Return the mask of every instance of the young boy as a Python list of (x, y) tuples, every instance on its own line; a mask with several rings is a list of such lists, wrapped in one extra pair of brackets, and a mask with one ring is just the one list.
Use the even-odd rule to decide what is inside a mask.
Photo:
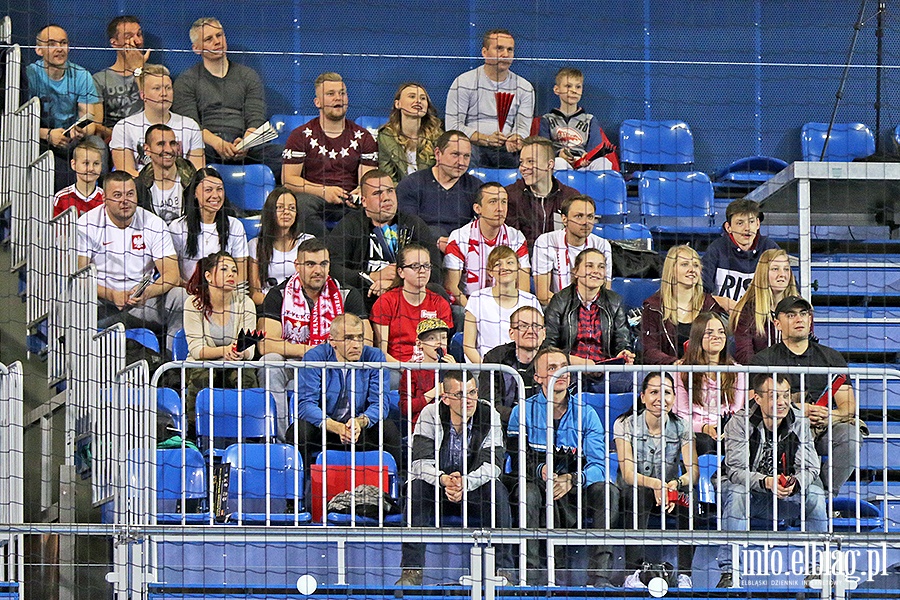
[[(420, 370), (408, 370), (402, 372), (399, 388), (400, 408), (404, 418), (410, 419), (414, 426), (422, 409), (436, 398), (437, 392), (437, 382), (435, 378), (435, 371), (426, 369)], [(449, 328), (446, 322), (438, 318), (430, 318), (421, 320), (417, 327), (416, 355), (422, 355), (422, 364), (455, 363), (455, 359), (448, 353), (448, 344)]]
[(102, 151), (89, 142), (82, 142), (74, 149), (70, 165), (76, 176), (76, 182), (58, 191), (54, 197), (53, 217), (58, 216), (70, 207), (75, 207), (79, 216), (88, 211), (103, 204), (103, 190), (97, 183), (102, 171)]
[(554, 109), (542, 116), (540, 126), (540, 135), (553, 140), (557, 153), (554, 169), (559, 170), (575, 169), (584, 170), (619, 170), (619, 163), (615, 147), (609, 140), (593, 115), (585, 112), (578, 104), (582, 98), (584, 77), (580, 70), (564, 66), (556, 75), (553, 91), (560, 98), (560, 109)]
[(705, 291), (714, 295), (726, 298), (735, 304), (741, 298), (752, 280), (760, 255), (766, 250), (780, 248), (775, 242), (760, 234), (761, 213), (758, 203), (748, 200), (741, 199), (731, 202), (726, 209), (726, 220), (723, 226), (725, 233), (710, 244), (702, 259), (702, 278)]

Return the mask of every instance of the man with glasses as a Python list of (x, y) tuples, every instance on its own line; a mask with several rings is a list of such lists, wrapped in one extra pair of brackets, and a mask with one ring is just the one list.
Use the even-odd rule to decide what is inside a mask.
[(820, 474), (826, 488), (835, 496), (857, 466), (857, 452), (860, 446), (860, 429), (866, 426), (859, 421), (855, 397), (846, 372), (848, 365), (840, 353), (810, 338), (814, 310), (807, 300), (798, 296), (787, 296), (778, 303), (774, 312), (776, 330), (780, 333), (782, 341), (756, 354), (751, 361), (751, 365), (778, 367), (832, 367), (834, 371), (828, 374), (787, 375), (794, 393), (794, 402), (798, 404), (809, 419), (819, 456), (828, 457), (828, 465)]
[[(792, 387), (788, 378), (765, 373), (754, 373), (750, 379), (750, 397), (753, 402), (733, 415), (724, 428), (724, 460), (721, 471), (723, 531), (748, 531), (750, 519), (772, 519), (776, 501), (778, 519), (794, 519), (804, 516), (804, 531), (821, 532), (827, 531), (826, 495), (819, 479), (820, 463), (813, 444), (808, 420), (803, 417), (802, 410), (792, 404)], [(718, 562), (721, 573), (717, 588), (731, 588), (734, 584), (732, 569), (732, 546), (724, 545), (719, 547)]]
[[(27, 66), (25, 72), (28, 96), (40, 98), (41, 118), (39, 137), (42, 151), (51, 149), (56, 157), (56, 172), (55, 189), (60, 189), (74, 182), (74, 174), (68, 168), (71, 150), (86, 136), (94, 136), (96, 125), (93, 120), (102, 118), (102, 105), (93, 79), (87, 69), (68, 61), (69, 51), (69, 41), (66, 31), (57, 25), (48, 25), (39, 32), (36, 39), (35, 53), (42, 59)], [(92, 140), (98, 147), (106, 149), (103, 140), (97, 137)], [(83, 119), (88, 119), (88, 124), (74, 127)]]
[[(353, 369), (345, 367), (313, 368), (298, 369), (296, 402), (297, 406), (297, 420), (287, 429), (286, 442), (296, 444), (308, 469), (314, 456), (324, 447), (347, 450), (385, 450), (393, 456), (397, 465), (401, 465), (401, 440), (398, 428), (388, 417), (389, 376), (383, 369), (371, 368)], [(385, 361), (385, 356), (380, 350), (367, 345), (363, 321), (357, 316), (345, 313), (336, 317), (331, 324), (326, 343), (321, 344), (305, 353), (302, 361), (336, 363), (355, 362), (380, 363)]]
[[(471, 372), (449, 371), (444, 374), (440, 400), (424, 407), (417, 422), (412, 441), (412, 459), (409, 470), (410, 478), (409, 497), (412, 527), (442, 526), (441, 518), (448, 516), (463, 517), (463, 501), (467, 506), (463, 527), (510, 528), (511, 518), (508, 491), (500, 479), (505, 459), (504, 441), (499, 416), (489, 403), (479, 399), (477, 382)], [(424, 544), (406, 542), (402, 550), (402, 575), (395, 585), (418, 586), (422, 584), (426, 549)], [(509, 546), (499, 546), (497, 557), (498, 566), (510, 581), (513, 561)]]
[(555, 219), (566, 199), (579, 195), (578, 191), (561, 183), (553, 175), (555, 151), (551, 140), (537, 136), (532, 136), (525, 139), (520, 155), (519, 171), (522, 177), (506, 187), (509, 199), (508, 216), (507, 220), (510, 226), (522, 231), (530, 248), (534, 245), (535, 241), (540, 235), (556, 230)]
[[(267, 335), (258, 345), (264, 360), (277, 361), (303, 358), (307, 351), (327, 341), (333, 323), (338, 316), (347, 312), (361, 318), (367, 340), (371, 340), (371, 330), (366, 319), (367, 313), (361, 296), (356, 289), (341, 289), (340, 284), (329, 275), (330, 262), (328, 249), (320, 239), (312, 238), (298, 244), (294, 275), (269, 291), (261, 307), (258, 328)], [(285, 433), (288, 411), (285, 390), (292, 389), (293, 369), (268, 368), (268, 388), (276, 394), (278, 435)]]
[[(529, 306), (522, 306), (511, 314), (509, 331), (511, 342), (494, 348), (486, 353), (483, 362), (487, 364), (502, 364), (516, 369), (522, 378), (525, 387), (524, 396), (528, 398), (539, 392), (534, 380), (534, 359), (545, 338), (544, 315), (536, 308)], [(492, 402), (499, 414), (505, 430), (508, 423), (512, 409), (518, 402), (518, 383), (513, 376), (504, 373), (481, 373), (479, 384), (479, 396)]]
[(432, 264), (431, 281), (436, 284), (441, 282), (441, 256), (436, 244), (436, 238), (424, 221), (416, 215), (398, 211), (397, 191), (390, 175), (378, 168), (364, 173), (360, 185), (362, 210), (349, 212), (324, 240), (332, 257), (334, 276), (345, 285), (355, 288), (362, 293), (369, 311), (378, 297), (390, 288), (396, 275), (396, 254), (401, 246), (411, 242), (419, 243), (428, 249)]
[[(566, 373), (555, 379), (551, 388), (553, 375), (570, 364), (566, 352), (559, 348), (547, 347), (538, 352), (534, 360), (535, 366), (534, 380), (540, 385), (540, 392), (526, 400), (524, 414), (517, 405), (512, 409), (507, 430), (507, 451), (512, 457), (514, 475), (518, 481), (518, 469), (524, 469), (526, 482), (524, 493), (517, 488), (513, 505), (518, 511), (516, 502), (525, 502), (527, 528), (577, 528), (613, 529), (618, 526), (619, 491), (606, 472), (606, 453), (604, 427), (595, 410), (569, 391), (570, 375)], [(611, 552), (609, 547), (591, 543), (589, 553), (588, 584), (597, 587), (612, 587), (609, 580)], [(530, 540), (527, 544), (528, 584), (546, 584), (546, 557), (541, 557), (538, 542)], [(553, 523), (545, 523), (546, 505), (552, 500)], [(525, 464), (519, 464), (519, 444), (524, 444)], [(548, 439), (553, 439), (552, 464), (548, 462)], [(547, 431), (548, 411), (552, 411), (553, 433)]]
[(561, 209), (564, 229), (543, 234), (538, 237), (534, 245), (532, 261), (535, 286), (535, 294), (542, 305), (546, 306), (555, 293), (567, 287), (572, 282), (572, 269), (578, 255), (587, 248), (597, 249), (604, 254), (607, 268), (606, 279), (611, 282), (612, 274), (612, 255), (610, 242), (592, 233), (595, 220), (595, 204), (589, 196), (578, 195), (564, 200)]

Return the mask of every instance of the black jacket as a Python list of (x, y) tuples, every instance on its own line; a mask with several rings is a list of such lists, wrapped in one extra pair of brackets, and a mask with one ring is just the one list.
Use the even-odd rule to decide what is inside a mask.
[[(573, 283), (554, 295), (545, 309), (544, 316), (546, 331), (545, 346), (555, 346), (570, 354), (575, 344), (578, 326), (578, 310), (581, 304), (577, 291), (577, 284)], [(631, 340), (626, 315), (621, 296), (610, 290), (602, 288), (598, 297), (602, 318), (602, 341), (604, 354), (608, 357), (613, 357), (623, 350), (631, 348)]]

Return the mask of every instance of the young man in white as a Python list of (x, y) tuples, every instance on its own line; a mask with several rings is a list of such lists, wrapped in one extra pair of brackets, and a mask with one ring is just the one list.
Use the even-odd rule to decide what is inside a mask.
[(487, 269), (487, 258), (491, 250), (498, 246), (507, 246), (513, 249), (519, 258), (519, 288), (523, 291), (530, 291), (530, 275), (531, 267), (525, 237), (520, 231), (505, 224), (508, 206), (508, 194), (500, 183), (490, 182), (481, 186), (476, 194), (473, 209), (477, 217), (473, 222), (455, 230), (450, 234), (444, 257), (445, 277), (445, 287), (460, 306), (465, 306), (469, 295), (478, 290), (492, 285)]
[(449, 89), (446, 104), (445, 129), (450, 130), (461, 130), (469, 136), (473, 145), (472, 165), (485, 167), (514, 168), (518, 163), (518, 153), (522, 146), (522, 142), (530, 133), (534, 107), (534, 89), (528, 81), (509, 70), (514, 58), (515, 44), (513, 36), (506, 30), (497, 29), (486, 32), (483, 38), (482, 54), (485, 64), (456, 78)]
[[(612, 265), (611, 245), (608, 241), (592, 233), (595, 220), (595, 204), (589, 196), (579, 195), (564, 201), (561, 208), (564, 229), (543, 234), (536, 239), (532, 258), (536, 295), (542, 305), (546, 305), (556, 292), (560, 291), (571, 283), (572, 267), (579, 253), (587, 248), (596, 248), (604, 254), (607, 265)], [(608, 279), (611, 280), (611, 269), (607, 269)]]
[(82, 268), (92, 263), (96, 266), (98, 286), (98, 326), (104, 328), (121, 321), (127, 327), (146, 327), (160, 329), (167, 333), (167, 345), (170, 349), (176, 331), (182, 327), (183, 297), (180, 289), (174, 289), (180, 282), (179, 269), (172, 240), (162, 219), (137, 206), (137, 193), (134, 179), (126, 172), (116, 171), (107, 175), (104, 184), (104, 204), (83, 215), (78, 221), (77, 234), (78, 267)]
[(115, 170), (123, 170), (137, 176), (140, 169), (151, 161), (144, 153), (145, 134), (148, 128), (155, 124), (166, 124), (175, 132), (182, 154), (198, 169), (205, 167), (204, 144), (199, 126), (194, 120), (171, 112), (173, 93), (172, 81), (168, 69), (161, 65), (147, 65), (143, 67), (137, 79), (141, 97), (144, 103), (144, 110), (120, 121), (113, 128), (110, 144)]

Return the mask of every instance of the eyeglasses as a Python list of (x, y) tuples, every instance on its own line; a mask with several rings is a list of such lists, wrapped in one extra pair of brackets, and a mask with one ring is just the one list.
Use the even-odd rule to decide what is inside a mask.
[(360, 343), (364, 343), (365, 339), (363, 333), (358, 335), (347, 335), (342, 338), (332, 338), (332, 341), (337, 342)]
[(418, 272), (431, 271), (433, 266), (429, 263), (411, 263), (413, 264), (404, 265), (400, 267), (402, 269), (407, 268)]
[(451, 393), (444, 393), (445, 396), (458, 400), (460, 400), (464, 397), (472, 399), (477, 399), (479, 394), (477, 388), (468, 391), (464, 394), (463, 392)]
[(530, 324), (523, 324), (522, 323), (510, 328), (520, 331), (533, 331), (537, 332), (546, 328), (544, 325), (534, 323)]
[(276, 212), (287, 213), (297, 213), (297, 208), (293, 205), (288, 205), (286, 206), (276, 206)]
[(325, 260), (320, 262), (310, 261), (304, 261), (297, 263), (307, 268), (313, 268), (318, 266), (324, 269), (328, 269), (330, 265), (330, 260)]

